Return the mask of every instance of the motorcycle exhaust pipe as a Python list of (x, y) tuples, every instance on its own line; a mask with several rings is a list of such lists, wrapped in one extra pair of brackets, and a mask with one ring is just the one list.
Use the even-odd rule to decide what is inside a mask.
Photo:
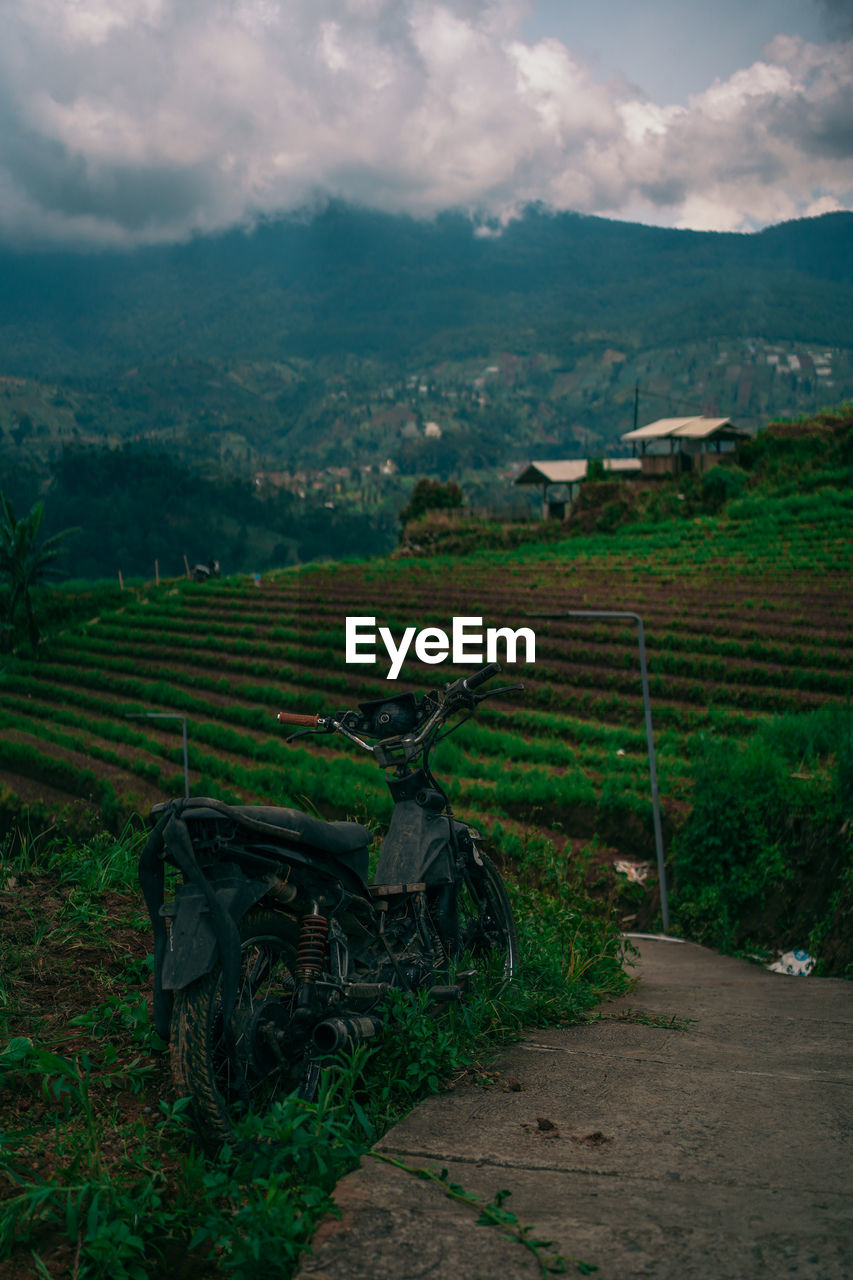
[(330, 1018), (322, 1022), (314, 1029), (313, 1038), (315, 1049), (322, 1054), (330, 1054), (341, 1050), (349, 1044), (371, 1039), (381, 1031), (384, 1021), (373, 1013), (359, 1016)]

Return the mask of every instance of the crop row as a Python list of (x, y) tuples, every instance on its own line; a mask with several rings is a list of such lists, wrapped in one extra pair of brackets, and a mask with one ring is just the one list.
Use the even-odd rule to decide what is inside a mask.
[[(247, 636), (248, 628), (204, 620), (211, 633), (201, 641), (198, 625), (202, 619), (148, 613), (118, 622), (111, 619), (98, 634), (121, 637), (142, 632), (169, 646), (204, 647), (214, 652), (250, 655), (272, 650), (275, 642), (291, 646), (279, 652), (285, 662), (291, 658), (295, 644), (298, 661), (300, 645), (320, 650), (311, 654), (312, 661), (325, 661), (332, 665), (342, 664), (344, 656), (340, 625), (327, 630), (281, 626), (272, 627), (265, 638)], [(769, 674), (763, 683), (790, 683), (790, 667), (817, 669), (836, 666), (841, 672), (846, 665), (846, 656), (839, 650), (800, 645), (787, 650), (750, 641), (748, 652), (739, 655), (736, 641), (704, 637), (695, 646), (703, 654), (692, 659), (690, 642), (666, 633), (659, 636), (649, 632), (647, 645), (651, 666), (662, 663), (683, 674), (691, 674), (696, 666), (704, 678), (727, 675), (726, 665), (711, 666), (715, 657), (740, 657), (741, 661), (774, 662), (784, 670), (784, 676)], [(598, 663), (617, 657), (623, 666), (636, 665), (636, 636), (622, 629), (608, 636), (606, 631), (597, 630), (582, 639), (577, 635), (562, 637), (554, 634), (550, 630), (539, 634), (538, 654), (564, 661), (566, 656)], [(821, 687), (819, 678), (804, 671), (801, 679), (802, 687)], [(830, 676), (829, 691), (844, 691), (833, 684)], [(686, 655), (677, 659), (673, 648)]]
[[(781, 711), (794, 707), (810, 693), (843, 695), (850, 689), (850, 677), (845, 671), (835, 672), (749, 666), (703, 658), (697, 667), (677, 655), (658, 655), (656, 662), (667, 674), (650, 673), (650, 691), (657, 699), (703, 705), (711, 701), (758, 710)], [(201, 667), (220, 671), (219, 691), (228, 693), (227, 675), (259, 677), (292, 684), (350, 691), (344, 655), (324, 649), (301, 648), (282, 652), (282, 661), (250, 659), (216, 651), (200, 651), (195, 647), (189, 667), (195, 680)], [(635, 702), (640, 689), (636, 658), (624, 650), (620, 668), (604, 665), (597, 653), (586, 651), (587, 662), (537, 663), (531, 693), (540, 704), (569, 707), (581, 691), (633, 696)], [(66, 646), (70, 651), (91, 655), (101, 654), (101, 665), (111, 670), (133, 670), (140, 660), (149, 663), (157, 670), (188, 674), (183, 668), (187, 647), (174, 646), (170, 640), (128, 643), (106, 638), (68, 636)], [(421, 682), (425, 673), (411, 663), (402, 668), (407, 680)]]
[[(623, 724), (613, 728), (597, 720), (568, 719), (546, 712), (528, 710), (522, 705), (510, 708), (490, 703), (464, 731), (464, 744), (467, 752), (562, 767), (576, 758), (589, 762), (607, 757), (618, 751), (645, 754), (646, 733)], [(119, 718), (163, 704), (146, 696), (163, 694), (163, 685), (122, 681), (118, 689), (102, 681), (100, 695), (81, 682), (79, 668), (71, 684), (49, 678), (51, 671), (68, 674), (65, 668), (51, 668), (41, 663), (32, 674), (7, 677), (5, 702), (16, 688), (21, 691), (20, 708), (33, 707), (33, 690), (49, 713), (64, 706), (80, 709), (61, 713), (76, 719), (80, 710), (101, 718), (101, 724), (112, 724), (117, 741), (140, 742), (139, 734), (156, 734), (158, 741), (175, 733), (160, 722), (146, 729), (132, 728)], [(212, 704), (209, 695), (194, 694), (179, 686), (173, 686), (174, 705), (198, 723), (215, 713), (222, 746), (253, 757), (261, 757), (270, 742), (270, 711), (241, 700)], [(679, 760), (684, 756), (686, 739), (683, 734), (672, 729), (658, 735), (658, 751)], [(745, 727), (742, 717), (733, 722), (717, 714), (712, 720), (715, 730), (722, 732)], [(243, 732), (243, 737), (232, 737), (231, 724)]]
[[(311, 572), (289, 585), (281, 575), (269, 578), (259, 593), (229, 591), (225, 597), (235, 609), (254, 613), (268, 611), (272, 605), (313, 614), (333, 602), (356, 600), (372, 609), (405, 604), (410, 608), (434, 601), (440, 608), (460, 596), (488, 601), (519, 611), (534, 599), (536, 606), (546, 607), (550, 596), (553, 608), (570, 599), (591, 607), (596, 600), (603, 609), (626, 599), (650, 608), (671, 607), (684, 600), (694, 603), (705, 616), (758, 607), (777, 612), (783, 599), (794, 605), (813, 598), (830, 603), (832, 578), (844, 576), (840, 567), (809, 590), (803, 582), (769, 575), (709, 584), (700, 575), (648, 582), (637, 568), (621, 582), (607, 581), (605, 585), (599, 572), (534, 578), (507, 570), (490, 578), (460, 570), (445, 581), (419, 581), (400, 569), (378, 587), (355, 572), (349, 576)], [(220, 589), (208, 585), (203, 594), (178, 593), (202, 607), (209, 596)]]
[(18, 740), (9, 735), (2, 735), (0, 739), (0, 761), (7, 768), (55, 786), (73, 795), (93, 797), (100, 801), (108, 799), (115, 800), (115, 794), (110, 784), (96, 775), (94, 771), (81, 768), (60, 757), (53, 757), (29, 743)]
[[(722, 659), (769, 664), (784, 669), (784, 684), (789, 682), (792, 668), (822, 672), (844, 668), (848, 655), (822, 645), (782, 644), (751, 638), (742, 641), (703, 634), (686, 635), (671, 631), (646, 633), (646, 645), (650, 667), (709, 678), (726, 678), (729, 666)], [(341, 619), (328, 628), (266, 623), (265, 629), (240, 622), (228, 623), (221, 612), (205, 618), (204, 648), (212, 653), (289, 658), (308, 648), (322, 651), (330, 661), (340, 663), (344, 648)], [(589, 627), (580, 632), (552, 623), (537, 626), (537, 658), (593, 662), (637, 668), (636, 629)], [(197, 650), (199, 646), (199, 616), (170, 613), (150, 607), (132, 614), (115, 616), (98, 624), (97, 637), (126, 644), (146, 642)], [(401, 631), (406, 619), (392, 617), (382, 622)], [(800, 687), (822, 687), (817, 677), (803, 675), (814, 683)], [(771, 674), (764, 683), (782, 682), (777, 674)]]
[[(597, 718), (614, 723), (637, 724), (642, 718), (642, 707), (636, 680), (613, 674), (611, 691), (604, 692), (592, 683), (584, 688), (581, 673), (575, 684), (553, 684), (537, 679), (527, 687), (525, 700), (530, 705), (585, 718)], [(284, 706), (305, 711), (305, 694), (298, 695), (280, 684), (255, 685), (239, 679), (241, 672), (236, 670), (231, 680), (221, 673), (222, 663), (213, 664), (217, 677), (161, 660), (150, 663), (150, 673), (158, 677), (159, 701), (168, 703), (176, 682), (207, 691), (220, 697), (259, 703), (278, 709)], [(676, 723), (696, 728), (709, 724), (709, 704), (714, 702), (714, 691), (698, 683), (655, 677), (649, 685), (657, 699), (655, 717), (662, 725)], [(351, 703), (376, 695), (377, 687), (361, 679), (308, 666), (284, 672), (277, 666), (267, 674), (277, 681), (291, 680), (300, 690), (321, 689), (328, 709), (330, 691), (337, 689)], [(98, 655), (97, 664), (87, 668), (76, 655), (68, 655), (65, 664), (74, 668), (65, 678), (78, 680), (83, 672), (94, 687), (109, 687), (140, 671), (139, 658), (117, 656), (112, 652)], [(792, 709), (812, 695), (735, 689), (720, 686), (722, 708), (735, 703), (749, 711), (760, 710), (781, 711)], [(424, 674), (416, 671), (412, 676), (413, 683), (421, 683)], [(57, 654), (53, 666), (62, 669), (62, 654)], [(676, 685), (679, 701), (673, 703), (673, 690)], [(435, 682), (430, 670), (430, 683)]]
[[(643, 737), (624, 731), (609, 735), (597, 725), (571, 726), (552, 716), (549, 724), (560, 731), (561, 737), (549, 735), (530, 742), (531, 761), (526, 760), (527, 744), (505, 731), (491, 730), (483, 725), (469, 727), (464, 749), (446, 745), (447, 765), (459, 779), (459, 796), (467, 804), (485, 797), (481, 782), (489, 793), (504, 775), (506, 758), (511, 757), (522, 778), (513, 786), (500, 789), (505, 801), (498, 808), (509, 815), (549, 800), (560, 805), (591, 801), (595, 791), (587, 775), (599, 774), (603, 778), (614, 766), (618, 740), (633, 758), (619, 758), (618, 765), (621, 790), (642, 795), (648, 789)], [(220, 726), (199, 720), (192, 725), (191, 769), (221, 786), (227, 784), (275, 802), (298, 803), (298, 794), (307, 793), (343, 811), (358, 799), (368, 783), (363, 771), (355, 767), (361, 783), (341, 789), (340, 766), (310, 765), (294, 757), (293, 750), (267, 739), (263, 744)], [(211, 715), (210, 701), (185, 697), (172, 681), (166, 689), (161, 682), (149, 683), (138, 679), (139, 664), (130, 664), (137, 679), (118, 678), (102, 669), (88, 670), (77, 662), (70, 669), (58, 664), (38, 664), (30, 678), (22, 678), (22, 688), (41, 687), (46, 701), (44, 715), (86, 731), (162, 753), (172, 769), (181, 761), (178, 746), (164, 750), (137, 728), (90, 720), (73, 711), (58, 710), (61, 699), (79, 707), (88, 698), (82, 687), (89, 683), (135, 699), (143, 696), (159, 706), (177, 706), (200, 717)], [(92, 743), (92, 735), (84, 742), (67, 740), (68, 747), (80, 746), (96, 757), (126, 768), (126, 762)], [(251, 708), (232, 705), (216, 708), (216, 714), (249, 716), (255, 727), (270, 728)], [(562, 747), (562, 737), (577, 731), (593, 744), (588, 751)], [(680, 791), (681, 746), (674, 749), (672, 789)], [(116, 706), (92, 698), (93, 709), (116, 715)], [(156, 771), (149, 765), (137, 765), (135, 771), (154, 782)], [(282, 704), (281, 691), (264, 689), (264, 700)], [(253, 761), (250, 768), (224, 758), (224, 752)], [(200, 752), (198, 744), (212, 745), (216, 754)], [(661, 778), (670, 772), (660, 752)], [(258, 767), (260, 761), (274, 764), (273, 772)], [(517, 734), (519, 727), (517, 716), (508, 718)], [(69, 683), (49, 682), (48, 677), (64, 677)], [(576, 776), (570, 780), (565, 772), (573, 765)], [(21, 702), (15, 710), (27, 710)]]
[[(605, 733), (596, 725), (563, 726), (563, 735), (526, 740), (508, 732), (477, 724), (465, 729), (464, 744), (448, 743), (441, 748), (444, 759), (455, 774), (469, 778), (499, 776), (508, 757), (519, 767), (536, 767), (548, 773), (562, 772), (575, 766), (587, 771), (604, 770), (619, 751), (621, 772), (627, 775), (635, 765), (638, 778), (645, 776), (645, 736), (622, 731)], [(115, 717), (123, 714), (114, 703), (89, 696), (80, 689), (39, 681), (38, 698), (15, 698), (7, 693), (2, 704), (15, 712), (72, 726), (91, 735), (144, 749), (153, 755), (163, 756), (174, 766), (181, 760), (179, 747), (163, 748), (162, 739), (170, 736), (164, 728), (131, 726), (122, 720), (104, 718), (104, 712)], [(278, 740), (236, 732), (221, 723), (194, 719), (191, 737), (239, 757), (272, 763), (289, 768), (293, 762), (292, 750)], [(669, 756), (677, 767), (682, 757), (683, 744), (668, 741), (658, 755)], [(135, 769), (153, 780), (157, 777), (151, 765)], [(197, 715), (210, 713), (209, 704), (200, 703), (195, 708)], [(574, 729), (579, 741), (570, 745), (565, 736)], [(81, 714), (83, 710), (100, 713), (96, 720)], [(207, 762), (199, 761), (193, 768), (207, 769)], [(621, 759), (627, 751), (631, 758)]]
[[(801, 556), (820, 557), (828, 574), (847, 571), (853, 559), (848, 540), (853, 530), (852, 519), (828, 541), (825, 527), (809, 532), (795, 549), (784, 530), (754, 555), (737, 547), (726, 556), (714, 555), (707, 536), (693, 544), (681, 528), (676, 546), (650, 536), (620, 541), (598, 539), (592, 547), (582, 538), (567, 544), (521, 547), (510, 555), (489, 551), (465, 561), (438, 558), (427, 561), (410, 559), (339, 565), (307, 566), (264, 577), (260, 591), (244, 579), (233, 579), (227, 590), (233, 596), (262, 598), (272, 582), (280, 592), (295, 595), (319, 581), (327, 591), (349, 582), (380, 599), (382, 591), (400, 580), (410, 587), (413, 599), (425, 589), (451, 589), (455, 581), (464, 580), (486, 590), (500, 582), (516, 581), (522, 589), (549, 586), (561, 591), (592, 587), (602, 592), (623, 586), (656, 592), (674, 581), (683, 581), (688, 590), (703, 579), (722, 589), (724, 595), (748, 592), (755, 584), (761, 594), (761, 583), (786, 582), (795, 592), (803, 592)], [(698, 545), (707, 555), (691, 557), (691, 550)], [(790, 564), (789, 553), (794, 550), (796, 565)], [(209, 583), (197, 591), (203, 596)]]
[[(347, 614), (380, 613), (380, 622), (397, 626), (446, 620), (453, 614), (479, 612), (490, 626), (498, 618), (502, 624), (533, 625), (544, 634), (576, 631), (608, 644), (613, 636), (625, 639), (636, 635), (634, 625), (594, 622), (550, 622), (528, 618), (518, 592), (490, 593), (488, 607), (472, 604), (476, 594), (458, 582), (452, 594), (437, 596), (407, 591), (383, 593), (381, 608), (366, 605), (364, 592), (352, 589), (334, 596), (327, 590), (321, 603), (319, 590), (309, 597), (311, 607), (287, 599), (271, 611), (270, 601), (249, 597), (240, 602), (231, 595), (220, 597), (212, 587), (207, 596), (151, 600), (133, 610), (136, 618), (146, 612), (161, 618), (165, 627), (183, 620), (188, 627), (222, 626), (226, 617), (232, 633), (250, 639), (260, 631), (269, 631), (273, 638), (282, 631), (338, 633)], [(712, 610), (707, 592), (696, 596), (680, 591), (674, 597), (647, 607), (637, 597), (590, 601), (571, 600), (571, 607), (625, 609), (643, 615), (650, 649), (666, 643), (666, 637), (674, 633), (695, 636), (700, 647), (713, 646), (715, 640), (765, 642), (770, 634), (782, 643), (817, 644), (829, 636), (839, 649), (853, 646), (848, 624), (851, 612), (847, 579), (839, 575), (834, 589), (823, 598), (812, 592), (806, 600), (796, 602), (787, 595), (781, 596), (771, 618), (762, 602), (739, 606), (735, 614), (722, 609), (718, 600)], [(550, 609), (557, 612), (560, 606), (550, 603)]]
[[(391, 800), (378, 787), (376, 771), (354, 760), (338, 759), (334, 767), (300, 749), (277, 749), (278, 763), (245, 765), (239, 760), (225, 758), (221, 751), (207, 752), (193, 744), (190, 751), (190, 766), (198, 773), (201, 792), (232, 800), (247, 796), (281, 804), (298, 805), (301, 794), (340, 814), (367, 812), (387, 821)], [(486, 762), (476, 762), (464, 777), (450, 775), (448, 791), (452, 800), (470, 810), (509, 818), (532, 815), (537, 809), (568, 812), (579, 806), (595, 807), (608, 802), (606, 787), (599, 796), (591, 779), (580, 769), (560, 773), (516, 765), (508, 776), (502, 761), (490, 769)], [(59, 783), (76, 794), (101, 794), (92, 773), (54, 759), (30, 745), (21, 745), (19, 750), (7, 750), (0, 760)], [(74, 753), (82, 751), (94, 759), (125, 767), (127, 762), (108, 749), (99, 746), (87, 735), (83, 737), (40, 725), (40, 736), (46, 744), (61, 746)], [(611, 788), (609, 807), (619, 811), (632, 808), (642, 813), (644, 802), (629, 784), (629, 771), (622, 772), (620, 791)], [(25, 727), (31, 734), (33, 726), (26, 718), (7, 713), (1, 718), (7, 729)], [(159, 780), (159, 772), (145, 761), (129, 767), (149, 781)], [(194, 730), (204, 735), (206, 726), (197, 725)]]

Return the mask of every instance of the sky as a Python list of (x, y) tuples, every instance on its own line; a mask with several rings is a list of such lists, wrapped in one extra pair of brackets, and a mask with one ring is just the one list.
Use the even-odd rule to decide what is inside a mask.
[(557, 209), (673, 227), (746, 232), (793, 218), (853, 208), (853, 0), (118, 0), (4, 0), (0, 68), (0, 242), (16, 245), (121, 246), (178, 241), (189, 236), (321, 206), (329, 197), (426, 218), (449, 208), (469, 211), (487, 235), (534, 200)]

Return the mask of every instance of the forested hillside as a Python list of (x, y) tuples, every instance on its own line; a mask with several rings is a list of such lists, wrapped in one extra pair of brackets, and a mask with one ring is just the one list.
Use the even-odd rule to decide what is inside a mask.
[(754, 428), (773, 416), (812, 412), (853, 394), (853, 214), (834, 214), (777, 226), (753, 235), (674, 231), (535, 209), (501, 229), (449, 214), (424, 222), (333, 205), (318, 214), (136, 253), (0, 253), (0, 454), (7, 469), (23, 454), (50, 462), (65, 446), (141, 440), (193, 461), (210, 461), (243, 471), (393, 465), (406, 475), (501, 467), (531, 456), (584, 456), (590, 448), (610, 450), (632, 423), (636, 383), (643, 421), (670, 413), (722, 413)]
[(389, 506), (360, 500), (358, 491), (350, 491), (347, 503), (326, 501), (336, 495), (333, 484), (300, 495), (278, 487), (261, 490), (249, 480), (223, 467), (210, 475), (161, 449), (145, 449), (136, 444), (110, 449), (65, 450), (57, 459), (45, 491), (38, 468), (22, 466), (8, 473), (0, 484), (22, 515), (41, 491), (46, 497), (45, 531), (49, 534), (71, 528), (64, 570), (75, 579), (153, 577), (156, 561), (163, 576), (183, 574), (185, 556), (190, 564), (219, 560), (225, 572), (259, 572), (325, 557), (378, 555), (391, 550), (397, 538), (397, 521)]
[(89, 376), (136, 364), (181, 359), (273, 360), (347, 354), (376, 358), (421, 361), (481, 357), (503, 348), (524, 356), (604, 339), (635, 346), (719, 336), (760, 335), (778, 340), (847, 345), (853, 321), (853, 215), (841, 213), (777, 226), (753, 235), (677, 231), (533, 209), (504, 229), (476, 227), (461, 214), (420, 221), (332, 205), (318, 216), (261, 224), (249, 233), (238, 230), (167, 248), (83, 254), (0, 254), (4, 282), (0, 323), (6, 372), (30, 377)]

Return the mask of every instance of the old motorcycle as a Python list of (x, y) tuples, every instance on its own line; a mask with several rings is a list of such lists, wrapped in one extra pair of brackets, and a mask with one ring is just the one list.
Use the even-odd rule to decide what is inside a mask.
[[(139, 874), (154, 933), (154, 1019), (157, 1032), (169, 1042), (177, 1092), (190, 1098), (193, 1117), (205, 1143), (212, 1148), (232, 1139), (240, 1117), (262, 1112), (293, 1089), (311, 1100), (324, 1064), (343, 1048), (377, 1036), (383, 1026), (383, 1005), (393, 990), (411, 993), (428, 1011), (461, 998), (481, 965), (496, 966), (505, 982), (518, 971), (519, 951), (511, 904), (497, 868), (477, 846), (478, 833), (453, 816), (446, 794), (430, 770), (429, 755), (436, 743), (470, 717), (484, 699), (522, 686), (477, 691), (501, 669), (496, 663), (421, 697), (404, 692), (325, 717), (279, 713), (278, 720), (304, 734), (339, 734), (371, 755), (384, 771), (394, 804), (372, 883), (368, 883), (369, 830), (354, 822), (327, 822), (292, 808), (228, 805), (205, 797), (170, 801), (152, 809), (153, 828), (140, 858)], [(165, 895), (167, 866), (179, 882), (171, 901)]]

